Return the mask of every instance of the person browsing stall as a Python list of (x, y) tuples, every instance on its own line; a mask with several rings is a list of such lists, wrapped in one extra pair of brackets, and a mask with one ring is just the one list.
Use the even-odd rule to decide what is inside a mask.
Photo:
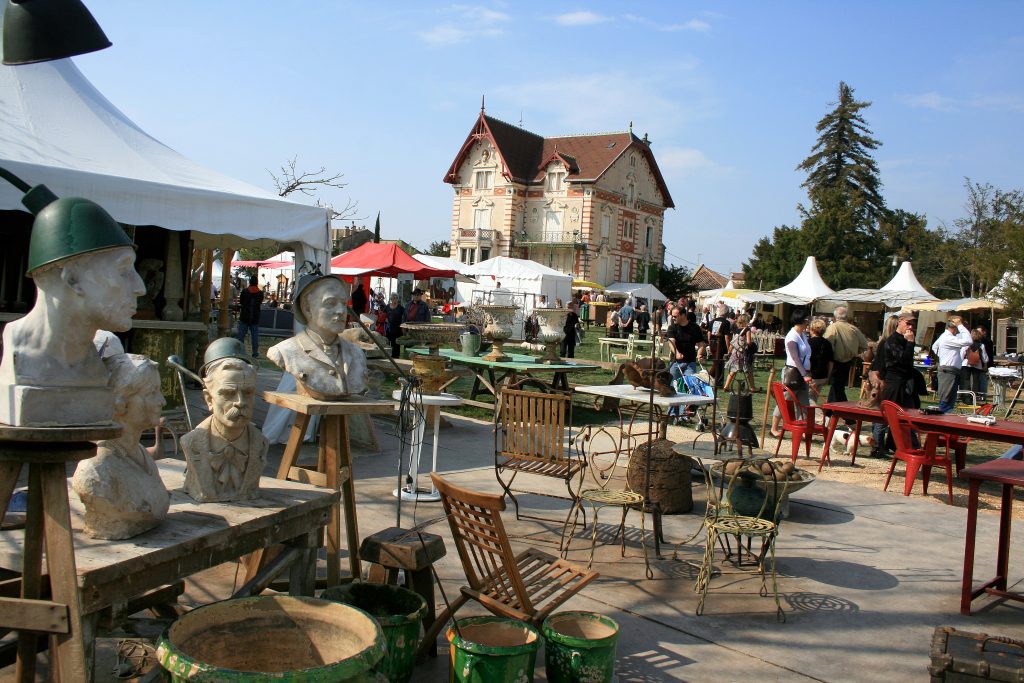
[[(810, 392), (817, 393), (817, 388), (811, 372), (811, 348), (807, 334), (809, 319), (803, 310), (797, 309), (791, 317), (792, 326), (785, 338), (786, 362), (782, 376), (782, 382), (793, 391), (797, 401), (796, 409), (799, 417), (804, 413), (800, 407), (810, 405)], [(772, 416), (771, 435), (781, 439), (782, 433), (779, 425), (781, 418), (781, 410), (776, 406)]]
[(431, 314), (428, 306), (423, 300), (424, 291), (417, 288), (412, 291), (412, 300), (407, 306), (404, 313), (403, 322), (418, 323), (429, 323), (431, 320)]
[(953, 316), (947, 321), (945, 331), (939, 337), (932, 346), (932, 351), (939, 357), (938, 394), (939, 401), (938, 409), (945, 413), (949, 412), (955, 406), (963, 361), (961, 350), (972, 345), (974, 341), (969, 331), (963, 324), (961, 316)]

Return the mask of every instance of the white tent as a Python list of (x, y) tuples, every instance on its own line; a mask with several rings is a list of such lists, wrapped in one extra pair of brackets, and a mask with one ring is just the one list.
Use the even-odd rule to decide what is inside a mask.
[(622, 292), (635, 299), (646, 299), (648, 304), (649, 308), (653, 306), (652, 300), (664, 303), (669, 299), (652, 284), (634, 283), (623, 283), (621, 282), (608, 285), (606, 290)]
[(815, 257), (808, 256), (804, 266), (799, 275), (790, 283), (773, 291), (773, 293), (806, 299), (810, 302), (815, 300), (824, 298), (836, 292), (823, 281), (818, 270)]
[[(269, 245), (282, 242), (325, 253), (329, 245), (327, 209), (298, 204), (203, 167), (172, 150), (143, 131), (97, 91), (69, 59), (21, 66), (0, 66), (0, 165), (32, 185), (45, 184), (59, 196), (81, 196), (96, 202), (121, 223), (140, 226), (153, 225), (176, 231), (191, 230), (199, 247), (235, 246), (244, 240)], [(22, 192), (0, 180), (0, 210), (25, 210), (21, 202)]]
[(920, 300), (937, 300), (934, 296), (926, 290), (916, 277), (912, 265), (910, 261), (903, 261), (898, 271), (888, 283), (880, 289), (884, 292), (905, 292), (920, 297)]
[(414, 254), (413, 258), (430, 267), (445, 270), (453, 270), (462, 273), (471, 266), (451, 258), (436, 256), (425, 254)]
[(458, 283), (460, 301), (475, 302), (486, 299), (500, 282), (503, 288), (517, 294), (517, 303), (525, 306), (526, 311), (532, 310), (539, 295), (545, 294), (552, 306), (558, 298), (564, 303), (568, 302), (571, 296), (572, 277), (533, 261), (500, 256), (464, 268), (463, 273), (477, 279), (478, 283)]

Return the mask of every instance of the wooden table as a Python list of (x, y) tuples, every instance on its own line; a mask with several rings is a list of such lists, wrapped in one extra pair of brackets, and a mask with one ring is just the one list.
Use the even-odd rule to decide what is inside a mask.
[[(962, 470), (961, 476), (968, 480), (969, 488), (968, 514), (966, 530), (964, 565), (960, 612), (970, 616), (972, 601), (985, 593), (1017, 601), (1024, 601), (1024, 594), (1008, 592), (1008, 572), (1013, 495), (1014, 486), (1024, 486), (1024, 462), (1005, 459), (997, 459)], [(995, 577), (974, 589), (973, 576), (979, 488), (983, 480), (1001, 484), (1002, 488), (999, 535)]]
[[(277, 474), (278, 479), (305, 482), (342, 492), (351, 577), (358, 578), (361, 574), (358, 550), (359, 540), (348, 423), (348, 416), (357, 415), (392, 414), (398, 405), (392, 401), (359, 397), (342, 401), (325, 401), (294, 393), (268, 391), (263, 393), (263, 398), (269, 403), (292, 410), (296, 416)], [(340, 558), (341, 511), (336, 504), (332, 509), (325, 542), (327, 553), (327, 586), (340, 584)], [(320, 416), (320, 451), (316, 468), (298, 466), (298, 456), (309, 424), (313, 416)], [(254, 558), (255, 566), (263, 560)]]
[[(472, 403), (478, 394), (486, 392), (496, 397), (504, 383), (514, 383), (520, 379), (546, 373), (552, 373), (551, 387), (568, 391), (567, 373), (572, 372), (597, 370), (598, 366), (568, 360), (555, 364), (547, 364), (539, 362), (536, 356), (517, 354), (508, 354), (512, 360), (500, 362), (488, 361), (476, 356), (468, 356), (452, 350), (442, 349), (439, 354), (450, 359), (453, 364), (462, 365), (470, 369), (475, 377), (474, 384), (468, 404), (489, 407), (493, 406), (479, 402)], [(411, 349), (411, 353), (426, 353), (427, 349)]]
[(909, 409), (907, 413), (915, 427), (924, 431), (953, 435), (969, 438), (1017, 444), (1024, 444), (1024, 423), (1001, 420), (997, 420), (995, 424), (989, 425), (968, 421), (966, 416), (949, 414), (941, 415), (928, 415), (919, 410)]
[[(171, 585), (198, 572), (279, 542), (291, 545), (290, 593), (313, 596), (318, 538), (339, 498), (338, 492), (304, 484), (262, 477), (259, 499), (227, 503), (197, 503), (182, 491), (185, 462), (166, 459), (157, 462), (160, 475), (171, 494), (168, 518), (158, 527), (139, 536), (119, 541), (91, 539), (82, 532), (84, 511), (77, 495), (70, 495), (71, 521), (74, 537), (77, 581), (81, 598), (82, 630), (86, 651), (87, 673), (91, 674), (96, 630), (102, 616), (115, 621), (140, 609), (138, 598)], [(22, 531), (0, 531), (0, 567), (15, 569), (21, 566), (23, 543)], [(263, 585), (273, 577), (268, 575), (238, 592), (244, 594)], [(274, 567), (276, 573), (283, 571), (282, 562)]]

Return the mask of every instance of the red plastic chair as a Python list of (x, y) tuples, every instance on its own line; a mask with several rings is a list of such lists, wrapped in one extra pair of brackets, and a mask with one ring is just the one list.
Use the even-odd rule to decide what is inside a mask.
[(775, 456), (777, 456), (786, 430), (792, 434), (792, 448), (791, 453), (792, 461), (796, 461), (800, 442), (805, 441), (806, 457), (810, 458), (811, 438), (814, 434), (820, 434), (823, 438), (827, 431), (825, 425), (817, 423), (815, 416), (816, 406), (799, 406), (806, 416), (802, 419), (797, 418), (797, 398), (793, 391), (781, 383), (773, 381), (771, 388), (774, 399), (779, 408), (782, 419), (781, 431), (783, 432), (776, 445)]
[(881, 405), (882, 412), (888, 424), (896, 449), (883, 490), (887, 490), (898, 459), (906, 463), (904, 495), (909, 496), (919, 469), (923, 467), (923, 491), (926, 495), (932, 467), (943, 467), (946, 472), (949, 503), (953, 505), (952, 480), (952, 463), (948, 456), (937, 454), (938, 435), (930, 433), (921, 433), (925, 438), (925, 447), (914, 447), (912, 434), (913, 426), (905, 410), (892, 401), (883, 401)]
[[(963, 437), (955, 435), (939, 435), (937, 445), (945, 447), (947, 458), (951, 449), (955, 455), (955, 463), (957, 476), (965, 468), (967, 448), (972, 437)], [(989, 416), (993, 410), (993, 404), (984, 404), (977, 409), (975, 415)]]

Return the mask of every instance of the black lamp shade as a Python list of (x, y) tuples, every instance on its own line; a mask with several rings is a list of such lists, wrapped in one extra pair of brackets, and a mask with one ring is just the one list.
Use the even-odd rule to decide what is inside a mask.
[(20, 65), (55, 60), (100, 50), (110, 46), (110, 42), (89, 11), (80, 0), (6, 0), (3, 24), (3, 63), (7, 65)]

